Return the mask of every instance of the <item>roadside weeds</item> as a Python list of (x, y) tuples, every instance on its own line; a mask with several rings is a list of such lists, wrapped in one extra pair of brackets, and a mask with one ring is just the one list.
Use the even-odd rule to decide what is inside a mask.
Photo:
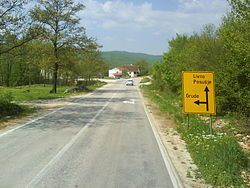
[(161, 112), (153, 102), (144, 95), (143, 96), (145, 105), (149, 113), (151, 114), (154, 121), (156, 130), (157, 130), (166, 149), (175, 168), (182, 182), (184, 187), (189, 188), (198, 188), (202, 187), (206, 188), (210, 188), (212, 186), (205, 184), (204, 180), (200, 178), (200, 175), (198, 171), (197, 167), (194, 163), (186, 147), (186, 143), (182, 140), (179, 134), (176, 130), (176, 124), (172, 118), (168, 114)]
[[(243, 152), (236, 139), (232, 136), (216, 131), (210, 136), (208, 124), (198, 116), (191, 116), (190, 121), (191, 126), (188, 129), (185, 122), (185, 118), (181, 111), (181, 107), (178, 101), (180, 100), (177, 96), (167, 92), (157, 92), (150, 86), (143, 86), (143, 92), (149, 101), (151, 106), (153, 106), (162, 113), (162, 116), (173, 121), (169, 124), (175, 125), (175, 127), (168, 127), (169, 123), (165, 123), (161, 130), (159, 129), (160, 134), (166, 137), (166, 148), (169, 143), (169, 151), (174, 151), (173, 159), (175, 162), (177, 153), (181, 150), (179, 148), (180, 142), (177, 147), (174, 143), (178, 139), (174, 137), (173, 141), (167, 140), (174, 135), (180, 135), (181, 139), (185, 140), (186, 144), (186, 148), (190, 153), (195, 164), (199, 167), (199, 171), (193, 168), (194, 174), (186, 170), (186, 176), (190, 178), (195, 177), (194, 181), (203, 178), (214, 187), (218, 187), (222, 188), (229, 187), (248, 187), (249, 178), (247, 178), (249, 173), (249, 157), (247, 160), (247, 154)], [(201, 185), (200, 187), (209, 187), (209, 185)], [(196, 187), (190, 184), (186, 187)], [(182, 164), (187, 162), (182, 160)], [(185, 176), (179, 175), (183, 178)], [(173, 129), (173, 131), (169, 130)]]

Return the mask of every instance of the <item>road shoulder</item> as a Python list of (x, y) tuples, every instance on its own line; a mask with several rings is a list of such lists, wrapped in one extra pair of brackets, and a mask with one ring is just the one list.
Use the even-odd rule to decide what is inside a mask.
[(193, 162), (192, 158), (187, 150), (186, 144), (181, 138), (179, 134), (176, 130), (176, 124), (172, 118), (167, 114), (160, 111), (156, 105), (142, 94), (145, 106), (150, 119), (154, 122), (152, 123), (160, 138), (163, 144), (178, 175), (184, 187), (189, 188), (198, 188), (202, 187), (206, 188), (211, 186), (205, 184), (205, 181), (199, 178), (199, 173), (197, 167)]
[(85, 97), (91, 94), (92, 93), (88, 93), (86, 94), (82, 94), (71, 96), (66, 98), (46, 99), (35, 100), (31, 101), (21, 102), (18, 104), (24, 105), (30, 108), (34, 108), (35, 109), (34, 113), (28, 114), (30, 115), (25, 115), (14, 117), (10, 117), (10, 118), (0, 122), (0, 134), (16, 128), (17, 127), (28, 122), (46, 115), (52, 113), (57, 110), (71, 104), (72, 102), (73, 101), (79, 99), (77, 98)]

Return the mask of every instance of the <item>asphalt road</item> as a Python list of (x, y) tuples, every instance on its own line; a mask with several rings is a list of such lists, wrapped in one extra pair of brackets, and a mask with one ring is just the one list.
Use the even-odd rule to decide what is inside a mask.
[(67, 99), (72, 103), (43, 117), (34, 120), (24, 125), (18, 125), (16, 129), (0, 134), (0, 188), (23, 187), (33, 187), (38, 188), (42, 187), (61, 188), (102, 188), (149, 187), (149, 188), (158, 187), (172, 188), (173, 184), (170, 177), (148, 119), (144, 110), (142, 100), (139, 94), (136, 80), (136, 86), (125, 86), (125, 80), (117, 80), (116, 82), (109, 84), (89, 95), (74, 99)]

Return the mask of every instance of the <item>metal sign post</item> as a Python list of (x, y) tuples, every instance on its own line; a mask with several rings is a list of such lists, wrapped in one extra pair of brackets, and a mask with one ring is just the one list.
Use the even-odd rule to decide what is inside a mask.
[(188, 114), (209, 114), (210, 116), (210, 133), (212, 133), (212, 115), (216, 114), (215, 90), (214, 81), (214, 74), (213, 72), (203, 71), (183, 71), (182, 74), (182, 84), (183, 106), (183, 111), (186, 115), (187, 113), (188, 125), (188, 129), (189, 127), (189, 118)]
[(212, 135), (213, 134), (212, 123), (212, 115), (210, 115), (210, 134)]
[(200, 114), (212, 114), (212, 115), (216, 114), (215, 96), (214, 77), (214, 73), (212, 72), (202, 72), (186, 71), (182, 73), (182, 84), (183, 106), (183, 112), (187, 114), (187, 113)]
[(189, 114), (187, 114), (187, 124), (189, 130)]

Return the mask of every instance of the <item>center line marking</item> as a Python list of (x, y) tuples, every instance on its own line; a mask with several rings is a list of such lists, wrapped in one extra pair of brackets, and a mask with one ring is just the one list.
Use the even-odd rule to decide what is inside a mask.
[(61, 158), (64, 154), (76, 141), (82, 134), (87, 128), (91, 126), (91, 124), (95, 122), (97, 117), (101, 114), (110, 103), (111, 101), (117, 93), (117, 92), (112, 95), (112, 96), (106, 103), (98, 112), (81, 130), (60, 150), (46, 165), (42, 168), (39, 172), (26, 186), (26, 188), (33, 187), (38, 183), (52, 166)]

